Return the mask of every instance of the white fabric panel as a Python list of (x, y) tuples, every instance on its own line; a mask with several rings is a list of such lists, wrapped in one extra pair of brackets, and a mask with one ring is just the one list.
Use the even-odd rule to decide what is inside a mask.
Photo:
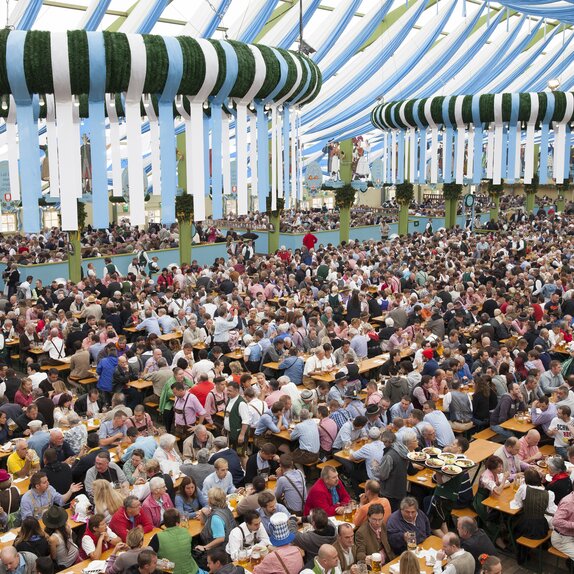
[(16, 105), (13, 96), (9, 96), (9, 106), (8, 115), (6, 119), (6, 128), (8, 151), (10, 190), (12, 200), (17, 201), (21, 199), (20, 189), (19, 166), (19, 148), (16, 123)]
[(161, 171), (160, 148), (160, 134), (158, 118), (154, 108), (150, 95), (145, 95), (143, 101), (149, 123), (151, 143), (150, 147), (153, 182), (153, 195), (161, 196)]
[(112, 177), (113, 197), (122, 197), (122, 171), (121, 162), (120, 131), (119, 122), (113, 94), (106, 94), (106, 106), (109, 123), (109, 137), (111, 153), (112, 173)]
[(531, 184), (534, 173), (534, 169), (535, 159), (534, 155), (535, 145), (535, 137), (536, 127), (535, 125), (539, 109), (539, 98), (537, 93), (530, 92), (531, 111), (530, 118), (527, 124), (526, 133), (525, 158), (525, 162), (524, 183)]
[(48, 160), (50, 180), (50, 197), (56, 198), (60, 196), (59, 172), (58, 155), (58, 139), (56, 119), (55, 101), (53, 94), (45, 94), (46, 110), (46, 132), (48, 152)]

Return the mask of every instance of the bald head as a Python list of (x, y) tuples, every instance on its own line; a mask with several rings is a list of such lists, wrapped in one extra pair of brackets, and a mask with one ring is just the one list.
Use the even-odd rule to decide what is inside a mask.
[(539, 432), (535, 429), (531, 429), (526, 435), (526, 442), (527, 442), (529, 446), (534, 446), (538, 445), (539, 441), (541, 440), (541, 436)]
[(338, 555), (337, 551), (333, 545), (329, 544), (323, 544), (319, 549), (317, 557), (317, 560), (322, 567), (326, 571), (333, 569), (337, 567), (339, 563)]
[(0, 553), (0, 558), (4, 566), (7, 571), (15, 571), (19, 566), (19, 556), (18, 552), (15, 547), (9, 546), (2, 549)]

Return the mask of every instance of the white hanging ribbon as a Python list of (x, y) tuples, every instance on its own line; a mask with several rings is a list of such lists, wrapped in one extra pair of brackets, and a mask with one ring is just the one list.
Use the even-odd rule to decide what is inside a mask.
[(75, 104), (72, 98), (68, 50), (68, 37), (66, 32), (60, 33), (51, 32), (50, 37), (51, 60), (58, 135), (58, 156), (61, 209), (61, 226), (63, 230), (69, 231), (78, 229), (77, 208), (77, 198), (82, 192), (82, 183), (79, 121), (77, 121), (73, 109)]
[(129, 191), (130, 221), (133, 226), (145, 224), (145, 195), (143, 175), (144, 171), (141, 131), (141, 103), (146, 75), (147, 55), (142, 35), (127, 34), (131, 55), (130, 78), (125, 99), (125, 112), (128, 149), (128, 173)]
[(9, 95), (9, 108), (6, 120), (6, 132), (7, 136), (9, 173), (10, 191), (12, 201), (19, 201), (21, 198), (20, 189), (19, 166), (19, 148), (16, 124), (16, 105), (13, 96)]
[(149, 121), (150, 137), (150, 144), (151, 162), (153, 178), (153, 195), (161, 196), (161, 170), (160, 147), (160, 134), (158, 118), (153, 105), (153, 101), (150, 94), (145, 94), (143, 97), (143, 102), (147, 117)]
[(301, 119), (300, 109), (297, 106), (296, 117), (296, 127), (297, 149), (297, 153), (298, 157), (297, 161), (298, 167), (298, 179), (297, 183), (298, 189), (298, 197), (299, 201), (303, 201), (303, 144), (300, 139)]
[(109, 124), (109, 137), (111, 150), (112, 172), (112, 179), (113, 197), (122, 197), (122, 177), (121, 154), (120, 133), (119, 122), (114, 94), (106, 94), (105, 98)]
[(561, 121), (556, 124), (554, 129), (555, 133), (554, 143), (553, 170), (554, 176), (557, 184), (563, 184), (565, 177), (565, 161), (567, 160), (566, 153), (567, 123), (574, 113), (574, 95), (570, 92), (565, 92), (566, 102), (566, 106), (564, 115)]
[(276, 157), (277, 183), (277, 195), (280, 199), (284, 197), (283, 164), (283, 153), (282, 122), (282, 113), (277, 109), (276, 126), (276, 133), (275, 137), (276, 141), (275, 153)]
[(416, 128), (413, 127), (409, 129), (410, 149), (410, 157), (409, 177), (409, 181), (413, 182), (416, 174), (417, 158), (417, 152), (418, 148), (417, 143), (417, 133)]
[(291, 199), (290, 208), (295, 208), (297, 205), (297, 193), (298, 189), (296, 184), (298, 171), (297, 172), (298, 162), (296, 140), (296, 117), (297, 113), (294, 109), (290, 115), (291, 123), (291, 134), (290, 138), (291, 152)]
[(464, 184), (464, 167), (466, 138), (466, 131), (462, 113), (462, 107), (464, 96), (457, 96), (456, 98), (454, 111), (457, 128), (457, 144), (456, 153), (455, 176), (455, 182), (458, 184)]
[(392, 130), (391, 135), (391, 174), (392, 182), (396, 184), (397, 178), (397, 167), (396, 144), (396, 134), (397, 136), (396, 130)]
[(229, 117), (222, 109), (222, 177), (224, 194), (229, 196), (232, 192), (231, 179), (231, 167), (230, 144), (230, 122)]
[(46, 112), (46, 133), (47, 141), (49, 174), (50, 196), (54, 198), (60, 197), (59, 171), (58, 156), (58, 136), (57, 132), (55, 102), (53, 94), (45, 94)]
[(488, 129), (487, 146), (486, 154), (487, 160), (487, 168), (486, 170), (488, 179), (493, 179), (494, 163), (494, 130), (491, 124)]
[(530, 92), (530, 103), (531, 110), (530, 117), (527, 123), (526, 130), (525, 160), (524, 181), (525, 184), (530, 184), (534, 175), (535, 159), (534, 155), (535, 151), (535, 138), (536, 122), (539, 110), (539, 100), (538, 93), (534, 92)]
[(258, 185), (257, 162), (257, 138), (256, 117), (256, 113), (248, 113), (249, 125), (250, 143), (249, 158), (251, 177), (251, 197), (258, 197)]
[(515, 155), (516, 159), (515, 164), (515, 171), (514, 176), (515, 180), (520, 179), (522, 170), (522, 160), (521, 156), (522, 144), (522, 135), (521, 124), (522, 123), (518, 122), (518, 134), (516, 140), (516, 150)]
[(493, 177), (493, 183), (496, 185), (500, 185), (502, 178), (503, 157), (506, 149), (505, 142), (504, 126), (503, 122), (502, 109), (503, 93), (497, 93), (494, 97), (494, 154)]
[[(474, 133), (475, 131), (474, 124), (470, 123), (468, 131), (467, 156), (467, 165), (466, 176), (468, 179), (472, 179), (474, 171)], [(444, 156), (443, 158), (443, 166), (444, 164)]]

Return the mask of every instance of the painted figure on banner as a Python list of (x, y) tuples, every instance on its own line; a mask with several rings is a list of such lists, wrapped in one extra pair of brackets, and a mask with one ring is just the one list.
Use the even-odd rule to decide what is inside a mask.
[(323, 149), (324, 153), (327, 153), (327, 169), (328, 175), (331, 179), (336, 180), (340, 180), (340, 161), (341, 153), (340, 146), (339, 142), (334, 141), (330, 141)]
[(82, 188), (83, 194), (92, 194), (92, 174), (91, 151), (91, 146), (87, 134), (84, 134), (82, 138), (82, 144), (80, 149), (81, 157), (82, 181)]
[(354, 173), (354, 179), (363, 179), (368, 178), (369, 174), (369, 160), (368, 162), (370, 147), (368, 140), (363, 140), (362, 136), (359, 136), (354, 147), (354, 160), (356, 158)]

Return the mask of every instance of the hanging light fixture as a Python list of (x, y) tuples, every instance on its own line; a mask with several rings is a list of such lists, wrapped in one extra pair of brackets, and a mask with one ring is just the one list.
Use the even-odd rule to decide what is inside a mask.
[(553, 92), (559, 89), (561, 83), (559, 79), (550, 79), (547, 84), (549, 89)]

